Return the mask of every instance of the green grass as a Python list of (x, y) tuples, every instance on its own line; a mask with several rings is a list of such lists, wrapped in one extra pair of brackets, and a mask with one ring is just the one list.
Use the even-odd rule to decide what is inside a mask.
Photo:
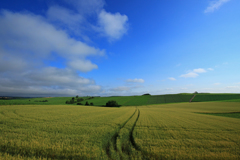
[[(122, 106), (138, 106), (154, 104), (176, 103), (185, 102), (189, 102), (191, 98), (192, 98), (194, 94), (184, 93), (180, 94), (176, 94), (160, 95), (155, 95), (149, 96), (151, 95), (139, 96), (125, 96), (103, 97), (95, 97), (92, 99), (87, 99), (91, 97), (81, 97), (85, 99), (81, 102), (84, 106), (87, 100), (90, 104), (91, 102), (96, 106), (105, 106), (108, 101), (113, 100), (117, 101), (118, 104)], [(32, 105), (66, 105), (65, 102), (72, 99), (72, 97), (47, 97), (43, 98), (20, 98), (8, 100), (0, 100), (0, 105), (25, 105), (27, 104)], [(196, 95), (192, 102), (218, 101), (239, 102), (240, 102), (240, 94), (215, 94), (205, 93), (201, 93)], [(48, 100), (48, 102), (40, 102), (38, 101), (43, 101), (41, 100)], [(76, 105), (77, 103), (73, 104), (71, 105)]]
[(116, 108), (86, 106), (68, 105), (12, 105), (0, 106), (0, 159), (102, 159), (240, 159), (240, 122), (238, 118), (234, 118), (195, 113), (227, 113), (240, 111), (240, 103), (236, 102), (201, 102), (199, 103), (182, 103), (155, 105), (132, 107), (131, 106)]
[(190, 102), (188, 101), (192, 98), (193, 94), (173, 94), (171, 95), (160, 95), (152, 96), (148, 95), (142, 96), (131, 96), (113, 97), (97, 97), (90, 100), (86, 100), (80, 103), (85, 104), (86, 102), (86, 101), (94, 103), (94, 105), (101, 106), (105, 105), (109, 100), (116, 100), (120, 106), (137, 106), (155, 104), (171, 103), (186, 102)]
[[(0, 100), (0, 105), (36, 105), (34, 104), (39, 105), (64, 105), (66, 101), (71, 99), (73, 97), (45, 97), (41, 98), (19, 98), (7, 100)], [(43, 101), (41, 100), (48, 100), (48, 102), (40, 102), (38, 101)]]
[(233, 101), (231, 100), (236, 101), (236, 99), (240, 100), (240, 94), (197, 94), (195, 98), (191, 101), (194, 102), (198, 102), (213, 101), (224, 101), (226, 100), (231, 101)]
[(169, 103), (187, 102), (189, 102), (189, 101), (193, 96), (193, 94), (187, 94), (189, 95), (185, 94), (187, 95), (183, 94), (173, 94), (171, 95), (165, 95), (151, 96), (148, 102), (148, 104), (154, 104)]
[(118, 104), (122, 106), (123, 105), (127, 103), (129, 101), (135, 97), (133, 96), (116, 96), (112, 97), (94, 97), (93, 99), (89, 99), (89, 100), (87, 99), (81, 102), (83, 104), (85, 104), (87, 100), (90, 103), (92, 102), (95, 106), (105, 106), (108, 101), (112, 100), (116, 100)]
[(142, 96), (136, 96), (126, 103), (123, 105), (130, 106), (134, 106), (147, 105), (149, 100), (151, 97), (150, 95), (146, 95)]

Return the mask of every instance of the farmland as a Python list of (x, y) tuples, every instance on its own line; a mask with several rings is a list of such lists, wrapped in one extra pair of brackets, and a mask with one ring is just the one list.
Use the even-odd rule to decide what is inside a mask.
[[(240, 159), (240, 123), (239, 118), (232, 114), (240, 111), (240, 102), (199, 102), (197, 103), (173, 103), (157, 105), (125, 106), (117, 108), (71, 105), (0, 105), (0, 159)], [(152, 98), (146, 97), (141, 103), (156, 103), (156, 100), (148, 101)], [(132, 96), (127, 101), (124, 97), (119, 97), (118, 101), (122, 98), (126, 104), (131, 102)], [(101, 100), (98, 104), (101, 105)]]
[[(94, 104), (94, 106), (105, 106), (108, 101), (113, 100), (117, 101), (119, 105), (124, 106), (137, 106), (148, 105), (157, 104), (176, 103), (189, 102), (190, 100), (194, 95), (195, 94), (169, 94), (167, 95), (154, 95), (132, 96), (123, 96), (101, 97), (82, 97), (84, 100), (80, 102), (84, 105), (87, 101)], [(71, 99), (73, 97), (46, 97), (44, 98), (20, 98), (5, 100), (1, 100), (0, 98), (0, 105), (27, 105), (25, 104), (32, 105), (66, 105), (66, 101)], [(197, 95), (193, 98), (192, 102), (197, 102), (218, 101), (239, 102), (240, 102), (240, 94), (196, 94)]]
[(193, 100), (193, 102), (199, 102), (214, 101), (236, 101), (240, 99), (240, 95), (238, 94), (198, 94)]

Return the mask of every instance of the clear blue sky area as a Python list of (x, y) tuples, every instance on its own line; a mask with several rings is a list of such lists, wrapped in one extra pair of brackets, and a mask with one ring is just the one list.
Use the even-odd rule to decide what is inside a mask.
[(187, 0), (182, 1), (164, 0), (159, 1), (155, 0), (150, 1), (140, 0), (87, 0), (38, 0), (34, 1), (28, 0), (9, 0), (0, 2), (0, 96), (72, 96), (76, 95), (83, 96), (90, 95), (94, 96), (131, 95), (140, 95), (146, 93), (157, 95), (161, 94), (202, 92), (221, 93), (240, 93), (240, 76), (239, 72), (240, 66), (240, 0), (203, 0), (199, 1)]

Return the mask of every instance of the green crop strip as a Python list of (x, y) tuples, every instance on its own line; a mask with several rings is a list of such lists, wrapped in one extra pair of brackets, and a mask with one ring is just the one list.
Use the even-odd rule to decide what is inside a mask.
[(240, 112), (230, 112), (228, 113), (198, 113), (201, 114), (211, 115), (218, 116), (226, 117), (235, 118), (240, 118)]

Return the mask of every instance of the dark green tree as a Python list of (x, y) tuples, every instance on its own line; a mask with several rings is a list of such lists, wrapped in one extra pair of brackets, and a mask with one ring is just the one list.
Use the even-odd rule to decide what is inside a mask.
[(86, 101), (85, 105), (89, 105), (88, 101)]
[(78, 97), (77, 102), (80, 102), (84, 100), (83, 98), (79, 98)]
[(119, 107), (118, 103), (116, 101), (112, 100), (110, 102), (109, 100), (106, 104), (107, 107)]
[(69, 104), (70, 104), (70, 101), (68, 100), (64, 103)]

